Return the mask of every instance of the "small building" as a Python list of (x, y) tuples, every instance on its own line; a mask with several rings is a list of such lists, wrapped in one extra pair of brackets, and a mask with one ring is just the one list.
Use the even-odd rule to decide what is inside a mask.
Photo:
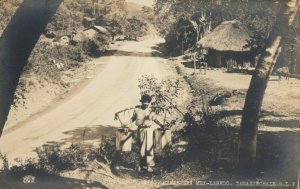
[(105, 28), (101, 26), (99, 26), (95, 25), (91, 27), (88, 29), (92, 29), (100, 33), (105, 34), (109, 34), (108, 30)]
[(96, 26), (93, 26), (77, 33), (73, 38), (73, 41), (76, 42), (81, 42), (88, 39), (93, 39), (96, 35), (97, 34), (109, 35), (109, 33), (104, 27), (98, 26), (94, 25)]
[(230, 21), (224, 21), (211, 32), (204, 36), (201, 40), (197, 42), (197, 46), (206, 49), (208, 52), (207, 57), (208, 65), (215, 67), (226, 67), (226, 61), (233, 60), (237, 62), (237, 64), (242, 64), (245, 62), (250, 62), (253, 66), (255, 63), (255, 58), (249, 47), (245, 47), (250, 39), (250, 33), (244, 25), (240, 22), (236, 20)]
[(94, 25), (96, 20), (95, 18), (85, 17), (83, 18), (83, 22), (82, 22), (84, 27), (88, 28)]

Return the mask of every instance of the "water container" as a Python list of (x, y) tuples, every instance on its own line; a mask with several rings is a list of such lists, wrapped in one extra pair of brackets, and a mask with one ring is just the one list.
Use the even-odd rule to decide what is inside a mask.
[(120, 151), (127, 152), (131, 151), (132, 147), (133, 140), (132, 135), (133, 137), (133, 132), (130, 131), (126, 132), (125, 133), (124, 128), (119, 128), (116, 132), (116, 147), (117, 151)]
[(159, 154), (160, 153), (161, 153), (163, 149), (167, 146), (172, 144), (172, 139), (171, 130), (169, 129), (161, 130), (160, 128), (159, 130), (155, 130), (154, 136), (155, 140), (155, 152)]

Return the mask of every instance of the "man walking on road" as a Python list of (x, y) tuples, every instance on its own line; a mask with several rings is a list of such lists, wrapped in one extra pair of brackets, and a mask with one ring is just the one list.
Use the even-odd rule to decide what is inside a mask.
[[(129, 125), (134, 122), (137, 127), (137, 133), (140, 155), (139, 171), (143, 170), (147, 170), (149, 172), (153, 172), (153, 166), (155, 166), (154, 157), (154, 131), (159, 128), (164, 126), (155, 118), (155, 114), (149, 106), (152, 99), (149, 95), (146, 94), (141, 97), (140, 103), (141, 101), (141, 106), (137, 106), (134, 111), (133, 115), (131, 119), (131, 123)], [(134, 129), (131, 127), (129, 127), (129, 129)]]

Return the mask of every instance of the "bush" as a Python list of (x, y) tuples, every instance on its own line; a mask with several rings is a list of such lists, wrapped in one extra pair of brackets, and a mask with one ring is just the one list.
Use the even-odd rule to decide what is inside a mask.
[(101, 34), (97, 34), (93, 39), (89, 39), (83, 42), (83, 48), (86, 54), (87, 54), (93, 57), (97, 57), (103, 54), (109, 47), (110, 42), (110, 38), (108, 36)]
[(111, 137), (103, 137), (100, 145), (99, 148), (89, 154), (89, 159), (93, 160), (94, 159), (95, 159), (100, 162), (104, 163), (108, 165), (112, 168), (120, 165), (133, 168), (137, 165), (138, 165), (139, 159), (138, 150), (138, 146), (136, 142), (133, 143), (133, 147), (131, 152), (120, 152), (116, 150), (115, 143), (115, 136)]
[[(58, 80), (59, 74), (57, 73), (61, 70), (67, 70), (71, 69), (75, 67), (79, 67), (81, 66), (80, 62), (84, 62), (87, 58), (87, 57), (81, 49), (82, 49), (80, 45), (76, 46), (71, 45), (65, 46), (60, 46), (52, 45), (46, 42), (39, 42), (36, 46), (31, 55), (28, 61), (28, 63), (24, 68), (24, 74), (28, 74), (33, 73), (45, 77), (53, 78), (54, 80)], [(63, 64), (63, 68), (58, 69), (55, 63), (59, 63)]]
[(84, 44), (84, 48), (86, 53), (91, 56), (99, 56), (100, 54), (100, 49), (99, 51), (100, 46), (97, 42), (96, 40), (87, 40)]
[(2, 169), (5, 171), (9, 170), (9, 165), (7, 157), (5, 154), (0, 153), (0, 159), (2, 162)]
[(63, 170), (72, 170), (84, 165), (85, 159), (85, 153), (79, 146), (72, 144), (71, 146), (63, 150), (57, 145), (45, 145), (40, 148), (37, 149), (38, 158), (38, 162), (37, 163), (40, 168), (50, 173), (55, 173), (59, 172)]
[(100, 162), (110, 165), (113, 164), (114, 160), (114, 156), (115, 158), (117, 153), (115, 146), (115, 137), (102, 137), (102, 139), (99, 148), (98, 148), (90, 153), (89, 155), (89, 159), (95, 159)]

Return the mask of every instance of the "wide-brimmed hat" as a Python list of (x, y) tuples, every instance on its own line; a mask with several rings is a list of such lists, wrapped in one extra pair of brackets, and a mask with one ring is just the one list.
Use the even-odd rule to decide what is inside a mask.
[(150, 103), (152, 101), (152, 97), (150, 96), (151, 95), (145, 94), (141, 96), (140, 102), (146, 102)]

